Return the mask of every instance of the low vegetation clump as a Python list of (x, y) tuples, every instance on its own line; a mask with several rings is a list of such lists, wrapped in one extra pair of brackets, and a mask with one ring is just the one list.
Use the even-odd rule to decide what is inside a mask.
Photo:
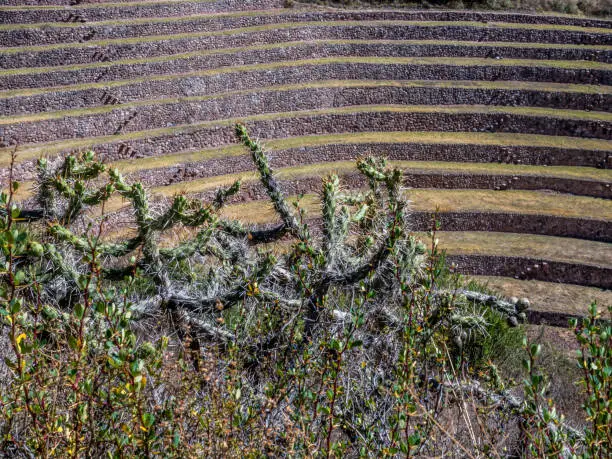
[[(282, 223), (256, 229), (223, 218), (223, 206), (240, 191), (240, 182), (220, 191), (207, 203), (178, 195), (165, 205), (150, 199), (141, 183), (128, 183), (117, 170), (109, 170), (90, 152), (55, 162), (39, 161), (36, 200), (23, 208), (14, 202), (18, 184), (12, 182), (0, 201), (0, 306), (3, 363), (0, 367), (0, 450), (12, 457), (60, 457), (385, 456), (497, 456), (501, 455), (609, 457), (612, 389), (611, 328), (593, 304), (589, 317), (573, 325), (581, 350), (587, 426), (580, 430), (569, 427), (546, 397), (547, 382), (537, 367), (538, 346), (524, 343), (526, 376), (522, 390), (513, 395), (494, 362), (499, 352), (516, 352), (522, 340), (520, 322), (525, 320), (526, 301), (505, 301), (480, 291), (468, 290), (438, 247), (434, 217), (429, 243), (420, 242), (410, 231), (410, 206), (402, 188), (402, 173), (377, 158), (361, 158), (356, 165), (370, 185), (364, 193), (347, 192), (334, 174), (323, 179), (321, 194), (322, 218), (317, 222), (308, 221), (299, 203), (286, 201), (260, 144), (240, 124), (235, 128), (239, 141), (249, 149), (262, 184)], [(135, 236), (117, 242), (108, 231), (130, 217)], [(105, 215), (105, 206), (117, 198), (130, 204), (131, 214)]]

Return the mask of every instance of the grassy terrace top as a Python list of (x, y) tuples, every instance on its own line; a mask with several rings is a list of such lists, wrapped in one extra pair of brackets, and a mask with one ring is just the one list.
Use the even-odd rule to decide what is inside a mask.
[[(433, 173), (444, 175), (456, 174), (513, 177), (536, 176), (600, 182), (612, 184), (612, 171), (596, 168), (561, 166), (535, 166), (489, 163), (466, 163), (456, 162), (392, 160), (388, 164), (402, 169), (406, 174)], [(112, 168), (116, 168), (126, 175), (139, 172), (153, 175), (167, 167), (177, 167), (202, 158), (197, 153), (207, 153), (212, 156), (213, 151), (118, 161), (108, 165)], [(298, 180), (314, 177), (321, 177), (332, 171), (340, 175), (357, 173), (354, 161), (339, 161), (320, 163), (310, 163), (306, 157), (304, 161), (308, 165), (282, 168), (277, 170), (278, 178), (282, 180)], [(258, 181), (257, 173), (253, 172), (242, 172), (206, 178), (158, 188), (157, 191), (163, 195), (171, 195), (178, 190), (179, 192), (192, 190), (195, 192), (210, 191), (219, 187), (230, 185), (238, 180), (245, 184)], [(237, 146), (214, 149), (217, 158), (246, 155), (243, 148)], [(20, 188), (19, 199), (26, 199), (31, 197), (34, 191), (32, 182), (25, 182)], [(275, 147), (281, 143), (272, 143)]]
[[(406, 191), (408, 198), (413, 201), (413, 209), (433, 212), (437, 207), (442, 212), (494, 212), (560, 216), (574, 218), (587, 218), (591, 215), (597, 215), (600, 220), (612, 221), (612, 201), (604, 199), (521, 190), (494, 191), (490, 190), (473, 190), (411, 189)], [(212, 191), (219, 186), (226, 186), (239, 177), (238, 175), (230, 177), (219, 177), (218, 181), (207, 179), (154, 188), (153, 193), (162, 196), (170, 197), (183, 192), (190, 194)], [(270, 203), (266, 201), (260, 202), (256, 201), (232, 206), (232, 215), (259, 224), (274, 221), (277, 217)], [(301, 201), (306, 209), (310, 211), (311, 217), (320, 215), (320, 197), (314, 194), (306, 194)], [(291, 170), (283, 171), (282, 178), (289, 179), (296, 177)], [(106, 207), (109, 212), (123, 205), (118, 202), (114, 206)], [(332, 165), (329, 170), (334, 170)]]

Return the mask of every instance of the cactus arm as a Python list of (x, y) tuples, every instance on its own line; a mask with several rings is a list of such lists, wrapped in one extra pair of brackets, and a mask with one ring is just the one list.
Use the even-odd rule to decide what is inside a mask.
[(219, 222), (220, 228), (233, 237), (246, 237), (251, 244), (268, 243), (276, 241), (285, 236), (289, 231), (285, 223), (281, 223), (268, 228), (246, 228), (237, 221), (221, 219)]
[(217, 190), (214, 201), (212, 206), (215, 211), (219, 211), (227, 202), (231, 197), (237, 194), (240, 191), (241, 183), (239, 180), (234, 182), (231, 186), (225, 189), (221, 189)]
[(198, 232), (197, 236), (191, 240), (181, 244), (174, 248), (168, 249), (160, 249), (160, 255), (166, 259), (181, 260), (192, 256), (197, 253), (202, 253), (207, 246), (213, 234), (216, 229), (216, 225), (211, 225)]
[[(87, 239), (77, 236), (64, 226), (58, 224), (54, 224), (49, 227), (50, 234), (56, 238), (71, 245), (73, 248), (82, 253), (89, 253), (91, 248)], [(141, 237), (137, 236), (121, 243), (115, 243), (101, 244), (96, 247), (99, 253), (106, 256), (121, 257), (127, 255), (138, 247), (142, 242)]]
[(323, 241), (323, 251), (326, 255), (325, 260), (327, 266), (331, 265), (335, 256), (336, 243), (337, 239), (336, 223), (337, 205), (337, 199), (339, 184), (339, 180), (337, 175), (333, 174), (323, 179), (322, 188), (322, 219)]
[(307, 240), (309, 236), (287, 203), (272, 170), (269, 165), (268, 159), (259, 142), (253, 141), (250, 137), (244, 125), (236, 124), (236, 135), (243, 145), (249, 148), (255, 165), (259, 173), (261, 181), (272, 203), (274, 208), (289, 231), (302, 240)]

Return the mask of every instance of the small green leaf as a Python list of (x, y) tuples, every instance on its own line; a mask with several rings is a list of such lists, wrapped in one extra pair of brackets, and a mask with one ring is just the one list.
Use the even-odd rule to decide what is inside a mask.
[(77, 303), (74, 308), (74, 314), (77, 319), (81, 320), (83, 317), (84, 311), (84, 307), (82, 304), (78, 303)]
[(149, 413), (144, 413), (142, 417), (142, 420), (143, 424), (147, 429), (151, 427), (155, 421), (155, 418), (153, 414)]
[(20, 312), (22, 306), (22, 302), (21, 299), (16, 298), (12, 300), (10, 304), (10, 310), (11, 314), (16, 314)]

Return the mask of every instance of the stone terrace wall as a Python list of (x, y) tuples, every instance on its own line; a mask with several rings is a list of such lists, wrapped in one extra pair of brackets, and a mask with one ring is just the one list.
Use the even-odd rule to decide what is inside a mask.
[(270, 152), (271, 160), (290, 166), (300, 164), (304, 156), (316, 157), (318, 162), (329, 161), (350, 160), (366, 154), (382, 154), (390, 159), (397, 160), (433, 161), (488, 162), (508, 164), (547, 165), (552, 166), (556, 165), (598, 167), (607, 159), (609, 153), (605, 151), (582, 150), (578, 149), (525, 146), (484, 145), (472, 144), (453, 144), (417, 143), (379, 143), (357, 144), (337, 144), (309, 147), (301, 147)]
[[(353, 160), (367, 154), (381, 155), (393, 160), (438, 161), (492, 162), (518, 164), (587, 166), (588, 167), (600, 166), (608, 157), (608, 153), (603, 151), (590, 151), (571, 149), (522, 146), (517, 147), (462, 144), (394, 143), (368, 143), (366, 144), (336, 144), (269, 151), (270, 156), (276, 166), (293, 166), (308, 163), (331, 161)], [(226, 158), (196, 163), (188, 163), (188, 167), (178, 166), (169, 167), (167, 173), (157, 170), (152, 174), (146, 170), (137, 175), (139, 181), (146, 179), (148, 184), (163, 185), (170, 184), (182, 179), (191, 179), (251, 170), (251, 163), (243, 157), (224, 157)], [(609, 183), (604, 183), (565, 179), (554, 179), (554, 190), (598, 197), (608, 197), (610, 192)], [(542, 188), (552, 186), (547, 178), (519, 176), (518, 181), (502, 176), (491, 176), (492, 182), (486, 187), (483, 183), (482, 188), (519, 189), (531, 189), (530, 184), (536, 187), (539, 180)], [(19, 180), (30, 180), (34, 178), (34, 163), (30, 160), (17, 165), (15, 173)], [(472, 187), (478, 188), (479, 179), (472, 175)], [(7, 179), (7, 171), (0, 170), (0, 181)], [(144, 157), (142, 153), (134, 151), (134, 157)], [(130, 156), (129, 152), (121, 156)]]
[[(444, 231), (478, 231), (538, 234), (551, 236), (584, 239), (605, 242), (612, 242), (612, 232), (608, 221), (580, 218), (571, 218), (547, 215), (538, 215), (507, 213), (478, 212), (441, 212), (438, 216)], [(413, 212), (411, 218), (414, 222), (415, 231), (428, 231), (431, 226), (431, 212)]]
[[(212, 11), (238, 11), (242, 10), (278, 8), (283, 6), (284, 2), (280, 0), (228, 0), (213, 2), (188, 2), (159, 3), (143, 6), (130, 6), (128, 1), (124, 7), (88, 8), (84, 5), (63, 9), (50, 10), (22, 9), (3, 11), (0, 19), (5, 23), (14, 23), (62, 22), (66, 16), (61, 14), (68, 11), (80, 13), (88, 22), (103, 20), (142, 17), (172, 17), (202, 14), (206, 14)], [(526, 24), (545, 24), (608, 28), (612, 28), (612, 21), (601, 19), (564, 16), (468, 11), (439, 11), (425, 10), (385, 11), (376, 10), (372, 11), (351, 11), (333, 12), (348, 20), (360, 20), (382, 16), (395, 19), (430, 21), (467, 21), (490, 22), (506, 22)], [(12, 2), (22, 4), (20, 0), (1, 0), (5, 2)], [(35, 6), (41, 5), (38, 0), (24, 0), (36, 2)]]
[[(329, 80), (403, 80), (408, 76), (414, 80), (431, 80), (526, 81), (545, 81), (559, 83), (601, 84), (612, 78), (612, 71), (518, 66), (477, 66), (358, 63), (299, 64), (294, 66), (291, 62), (276, 67), (258, 70), (243, 68), (222, 70), (200, 75), (187, 76), (181, 75), (153, 78), (147, 81), (125, 81), (109, 86), (92, 83), (93, 89), (85, 87), (72, 91), (68, 88), (46, 89), (39, 94), (26, 91), (24, 96), (0, 95), (0, 109), (5, 116), (18, 114), (39, 112), (42, 106), (47, 111), (99, 106), (107, 93), (123, 103), (148, 98), (153, 94), (157, 97), (195, 96), (237, 90), (243, 90), (276, 85), (286, 85)], [(71, 74), (49, 73), (50, 81), (44, 74), (22, 75), (15, 77), (0, 77), (0, 89), (10, 89), (9, 85), (24, 88), (45, 84), (49, 86), (69, 85)], [(95, 74), (105, 76), (104, 69), (89, 71), (81, 71), (93, 80)], [(142, 65), (136, 71), (145, 72), (152, 67)], [(603, 103), (609, 95), (602, 95)], [(20, 89), (14, 89), (18, 95)], [(596, 95), (592, 100), (598, 100)]]
[[(0, 74), (0, 89), (11, 89), (44, 87), (118, 80), (125, 80), (154, 74), (167, 75), (245, 65), (253, 65), (264, 62), (268, 64), (307, 59), (335, 58), (350, 57), (356, 58), (379, 57), (392, 58), (445, 57), (492, 58), (490, 66), (482, 62), (469, 66), (469, 60), (463, 65), (446, 65), (447, 68), (462, 69), (473, 69), (474, 76), (487, 71), (491, 78), (509, 79), (513, 73), (517, 79), (543, 81), (569, 82), (568, 75), (577, 76), (576, 84), (583, 81), (590, 83), (596, 82), (603, 76), (610, 78), (610, 70), (581, 68), (581, 64), (577, 63), (575, 69), (551, 66), (505, 65), (503, 59), (508, 58), (556, 60), (565, 57), (558, 54), (574, 53), (574, 49), (560, 49), (548, 48), (548, 52), (538, 49), (523, 48), (483, 47), (447, 45), (414, 45), (381, 43), (359, 44), (313, 44), (304, 42), (271, 49), (248, 49), (229, 53), (223, 52), (211, 54), (205, 53), (187, 58), (168, 59), (158, 62), (96, 64), (75, 69), (67, 69), (60, 67), (52, 69)], [(410, 65), (415, 68), (419, 62), (395, 65)], [(543, 80), (536, 80), (537, 72), (541, 73)], [(429, 61), (429, 65), (422, 64), (424, 68), (431, 67), (433, 63)], [(384, 65), (372, 63), (368, 65)], [(349, 63), (345, 65), (357, 65)]]
[[(369, 144), (334, 144), (316, 147), (304, 147), (293, 149), (270, 151), (271, 156), (279, 158), (287, 165), (295, 165), (310, 162), (353, 160), (365, 154), (379, 154), (397, 160), (489, 162), (546, 165), (577, 165), (590, 167), (599, 166), (608, 156), (606, 152), (552, 148), (493, 146), (462, 144), (394, 143)], [(610, 183), (590, 181), (519, 176), (517, 181), (514, 177), (500, 175), (486, 176), (490, 183), (482, 184), (478, 177), (466, 178), (466, 185), (473, 188), (528, 189), (537, 189), (548, 188), (556, 191), (596, 197), (610, 198)], [(217, 160), (189, 164), (188, 172), (182, 166), (168, 167), (168, 174), (157, 170), (153, 176), (146, 171), (138, 176), (146, 175), (150, 182), (160, 185), (166, 185), (177, 181), (178, 177), (193, 178), (243, 171), (248, 168), (240, 169), (240, 164), (245, 163), (244, 158), (228, 157), (222, 161)], [(26, 161), (17, 165), (15, 173), (19, 180), (30, 180), (34, 178), (34, 162)], [(0, 181), (6, 178), (6, 171), (0, 174)], [(411, 186), (419, 186), (416, 177)], [(141, 157), (140, 153), (136, 152), (134, 157)]]
[[(203, 16), (169, 21), (132, 24), (128, 21), (117, 25), (109, 24), (99, 25), (95, 23), (73, 24), (61, 28), (35, 27), (0, 31), (0, 46), (18, 46), (78, 42), (84, 40), (95, 40), (186, 33), (200, 30), (210, 32), (229, 29), (293, 22), (320, 21), (362, 21), (381, 20), (424, 21), (477, 21), (482, 23), (482, 27), (473, 27), (473, 41), (481, 41), (488, 36), (489, 31), (479, 14), (455, 12), (450, 13), (401, 11), (314, 11), (285, 12), (287, 10), (277, 10), (258, 15), (216, 16)], [(488, 14), (490, 20), (504, 22), (521, 22), (521, 15)], [(584, 25), (605, 28), (612, 28), (612, 21), (587, 21), (583, 23), (578, 19), (571, 25)], [(547, 16), (535, 16), (539, 20), (547, 20)]]
[[(570, 43), (587, 45), (598, 44), (612, 45), (612, 34), (595, 34), (579, 32), (532, 29), (480, 29), (472, 27), (451, 25), (436, 27), (428, 27), (396, 25), (344, 25), (340, 24), (329, 26), (296, 26), (291, 28), (221, 35), (176, 38), (135, 43), (105, 43), (99, 44), (94, 41), (78, 47), (64, 47), (44, 49), (23, 50), (17, 49), (5, 55), (0, 63), (1, 68), (7, 69), (27, 67), (82, 64), (95, 62), (101, 53), (111, 60), (167, 55), (182, 51), (246, 46), (260, 44), (327, 39), (348, 40), (360, 39), (369, 40), (436, 40), (443, 36), (450, 41), (516, 42), (527, 43), (540, 42), (554, 44)], [(488, 56), (496, 57), (495, 50)]]
[(458, 271), (465, 274), (495, 276), (514, 277), (525, 280), (537, 280), (549, 282), (557, 282), (596, 287), (606, 289), (612, 288), (612, 269), (603, 267), (526, 258), (483, 255), (452, 255), (447, 256), (447, 262), (456, 264)]
[[(513, 132), (555, 135), (584, 135), (605, 138), (610, 138), (610, 127), (608, 123), (541, 117), (522, 116), (501, 114), (481, 114), (469, 113), (451, 114), (429, 113), (398, 113), (381, 111), (343, 114), (326, 114), (307, 116), (296, 115), (289, 118), (249, 121), (248, 125), (253, 137), (264, 139), (290, 137), (304, 135), (345, 133), (354, 132), (420, 131), (434, 128), (439, 131), (459, 131)], [(91, 139), (87, 147), (95, 150), (102, 158), (111, 161), (136, 157), (159, 156), (186, 150), (197, 150), (235, 143), (233, 132), (233, 120), (212, 125), (193, 125), (167, 132), (156, 133), (151, 131), (136, 139), (122, 139), (120, 135), (111, 141)], [(592, 153), (575, 150), (578, 157), (593, 157)], [(18, 175), (27, 170), (32, 165), (24, 164), (17, 170)], [(75, 150), (71, 145), (56, 153), (65, 153)], [(602, 160), (606, 165), (607, 156), (606, 152), (598, 152)], [(9, 154), (10, 148), (0, 150), (0, 154)], [(6, 175), (7, 171), (1, 171), (0, 174)]]
[[(301, 116), (297, 113), (287, 118), (253, 121), (248, 123), (255, 135), (286, 137), (305, 135), (356, 132), (420, 131), (461, 132), (465, 131), (519, 133), (558, 136), (571, 136), (604, 139), (610, 139), (611, 127), (610, 123), (599, 121), (590, 121), (575, 119), (565, 119), (543, 116), (512, 115), (501, 113), (428, 113), (410, 112), (406, 113), (383, 110), (379, 111), (348, 113), (336, 113)], [(193, 125), (182, 127), (171, 132), (143, 132), (142, 139), (128, 140), (123, 142), (145, 156), (166, 154), (193, 148), (198, 149), (232, 143), (231, 121), (212, 126)], [(113, 151), (124, 140), (118, 135), (115, 141), (97, 143), (95, 138), (91, 138), (91, 146), (97, 151), (110, 159), (122, 159), (123, 154)], [(229, 130), (222, 137), (222, 142), (218, 136), (220, 130)]]
[[(464, 132), (468, 131), (481, 132), (515, 133), (588, 138), (610, 140), (612, 136), (612, 123), (598, 120), (568, 119), (551, 116), (534, 116), (526, 114), (492, 113), (474, 113), (470, 111), (457, 113), (428, 112), (426, 108), (412, 112), (397, 112), (383, 109), (361, 113), (338, 114), (334, 113), (310, 116), (305, 119), (298, 120), (299, 114), (273, 121), (282, 125), (282, 129), (288, 136), (338, 132), (366, 132), (371, 130), (380, 131), (401, 131)], [(215, 108), (218, 114), (214, 119), (222, 119), (231, 115), (220, 105)], [(283, 102), (279, 100), (275, 108), (267, 107), (273, 113), (283, 111)], [(138, 127), (137, 123), (132, 127), (130, 122), (124, 127), (125, 132), (131, 132)], [(295, 124), (304, 122), (315, 123), (313, 127), (301, 127)], [(163, 126), (161, 117), (158, 122), (146, 125)], [(252, 115), (258, 115), (258, 107), (252, 109)], [(241, 117), (250, 116), (248, 109)], [(308, 107), (307, 102), (303, 102), (304, 107)], [(296, 101), (297, 105), (303, 105)], [(264, 114), (269, 112), (263, 110)]]

